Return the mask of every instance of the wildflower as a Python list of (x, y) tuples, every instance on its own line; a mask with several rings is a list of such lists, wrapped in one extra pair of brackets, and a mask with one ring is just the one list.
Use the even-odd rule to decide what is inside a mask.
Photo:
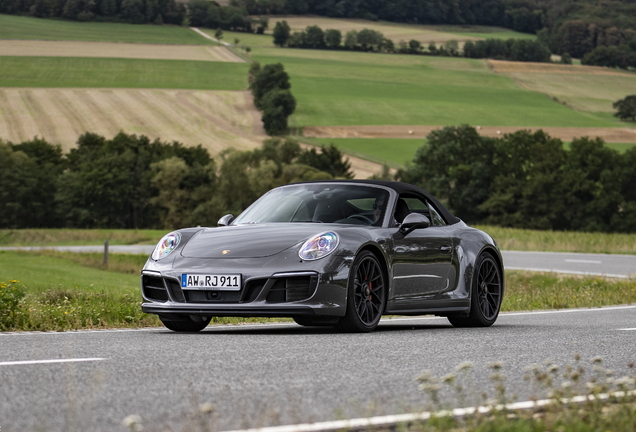
[(602, 358), (599, 356), (597, 356), (591, 359), (592, 363), (595, 364), (600, 365), (602, 362)]
[(215, 406), (211, 403), (207, 402), (200, 405), (199, 410), (202, 413), (211, 413), (215, 411)]
[(494, 371), (498, 371), (502, 369), (503, 365), (503, 363), (501, 362), (492, 362), (488, 364), (488, 367), (494, 370)]
[(473, 363), (468, 361), (467, 361), (460, 363), (456, 368), (455, 367), (456, 371), (465, 371), (469, 370), (473, 368)]
[(132, 431), (139, 431), (143, 430), (143, 427), (141, 423), (142, 420), (140, 416), (136, 415), (129, 415), (123, 419), (122, 424), (127, 427)]
[(444, 383), (453, 384), (457, 376), (455, 374), (451, 373), (449, 374), (448, 374), (441, 378)]

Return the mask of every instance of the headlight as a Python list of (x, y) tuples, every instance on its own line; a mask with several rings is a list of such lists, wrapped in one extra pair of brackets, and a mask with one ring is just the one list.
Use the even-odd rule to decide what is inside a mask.
[(152, 254), (152, 259), (157, 260), (161, 259), (165, 257), (171, 253), (178, 245), (180, 241), (180, 235), (177, 231), (166, 235), (162, 238), (154, 250)]
[(333, 252), (337, 247), (339, 243), (339, 238), (334, 232), (325, 232), (327, 233), (322, 233), (306, 241), (300, 249), (299, 254), (300, 258), (304, 260), (313, 260), (322, 258)]

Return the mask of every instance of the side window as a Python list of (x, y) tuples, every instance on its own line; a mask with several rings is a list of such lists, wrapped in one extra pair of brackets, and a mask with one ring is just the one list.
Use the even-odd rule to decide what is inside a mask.
[(431, 221), (434, 227), (435, 226), (443, 226), (447, 225), (443, 218), (440, 215), (433, 206), (429, 203), (428, 202), (428, 206), (430, 213)]

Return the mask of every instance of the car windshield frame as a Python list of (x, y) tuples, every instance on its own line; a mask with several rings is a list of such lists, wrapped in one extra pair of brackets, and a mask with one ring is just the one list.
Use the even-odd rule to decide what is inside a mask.
[(384, 226), (386, 210), (390, 203), (392, 194), (390, 189), (379, 185), (330, 182), (317, 182), (315, 183), (300, 183), (282, 186), (271, 190), (263, 195), (232, 221), (231, 225), (239, 225), (269, 223), (330, 223), (369, 226)]

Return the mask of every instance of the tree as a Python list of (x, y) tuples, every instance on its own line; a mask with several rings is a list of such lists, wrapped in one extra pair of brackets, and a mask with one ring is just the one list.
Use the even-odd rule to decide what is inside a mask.
[(356, 30), (352, 30), (347, 32), (345, 36), (344, 43), (345, 47), (351, 50), (355, 49), (357, 45), (357, 37), (358, 33)]
[(422, 50), (422, 46), (420, 42), (414, 39), (409, 41), (409, 49), (411, 53), (418, 53)]
[(285, 46), (290, 36), (291, 29), (287, 22), (284, 20), (276, 23), (273, 32), (273, 36), (274, 44), (281, 47)]
[(221, 28), (217, 29), (214, 35), (215, 38), (220, 41), (221, 40), (223, 39), (223, 32)]
[(362, 49), (366, 51), (368, 49), (378, 49), (381, 45), (384, 39), (384, 37), (381, 32), (365, 28), (358, 32), (357, 37), (357, 43), (362, 46)]
[(301, 153), (298, 158), (298, 162), (307, 165), (311, 166), (321, 171), (331, 174), (332, 176), (350, 179), (353, 178), (353, 174), (350, 170), (351, 164), (334, 144), (331, 144), (327, 147), (321, 146), (319, 154), (314, 147)]
[(636, 95), (629, 95), (624, 98), (613, 103), (613, 108), (618, 109), (614, 116), (619, 118), (623, 121), (636, 121)]
[(305, 35), (304, 40), (305, 44), (314, 48), (323, 48), (325, 45), (325, 35), (322, 29), (319, 26), (316, 25), (312, 26), (308, 26), (305, 31)]
[(280, 89), (284, 90), (290, 88), (289, 75), (284, 71), (284, 67), (281, 63), (265, 65), (260, 72), (255, 77), (253, 81), (250, 85), (254, 98), (254, 103), (258, 108), (262, 108), (262, 97), (268, 92), (274, 89)]
[(263, 111), (262, 120), (264, 128), (268, 135), (279, 135), (287, 131), (287, 116), (285, 116), (284, 109), (282, 106), (271, 105), (264, 108)]
[(294, 97), (288, 89), (273, 89), (266, 93), (262, 100), (263, 109), (266, 110), (269, 108), (282, 107), (284, 117), (289, 117), (294, 111), (296, 107), (296, 101)]
[(342, 34), (340, 30), (328, 29), (325, 33), (325, 43), (328, 48), (335, 49), (339, 48), (342, 42)]

